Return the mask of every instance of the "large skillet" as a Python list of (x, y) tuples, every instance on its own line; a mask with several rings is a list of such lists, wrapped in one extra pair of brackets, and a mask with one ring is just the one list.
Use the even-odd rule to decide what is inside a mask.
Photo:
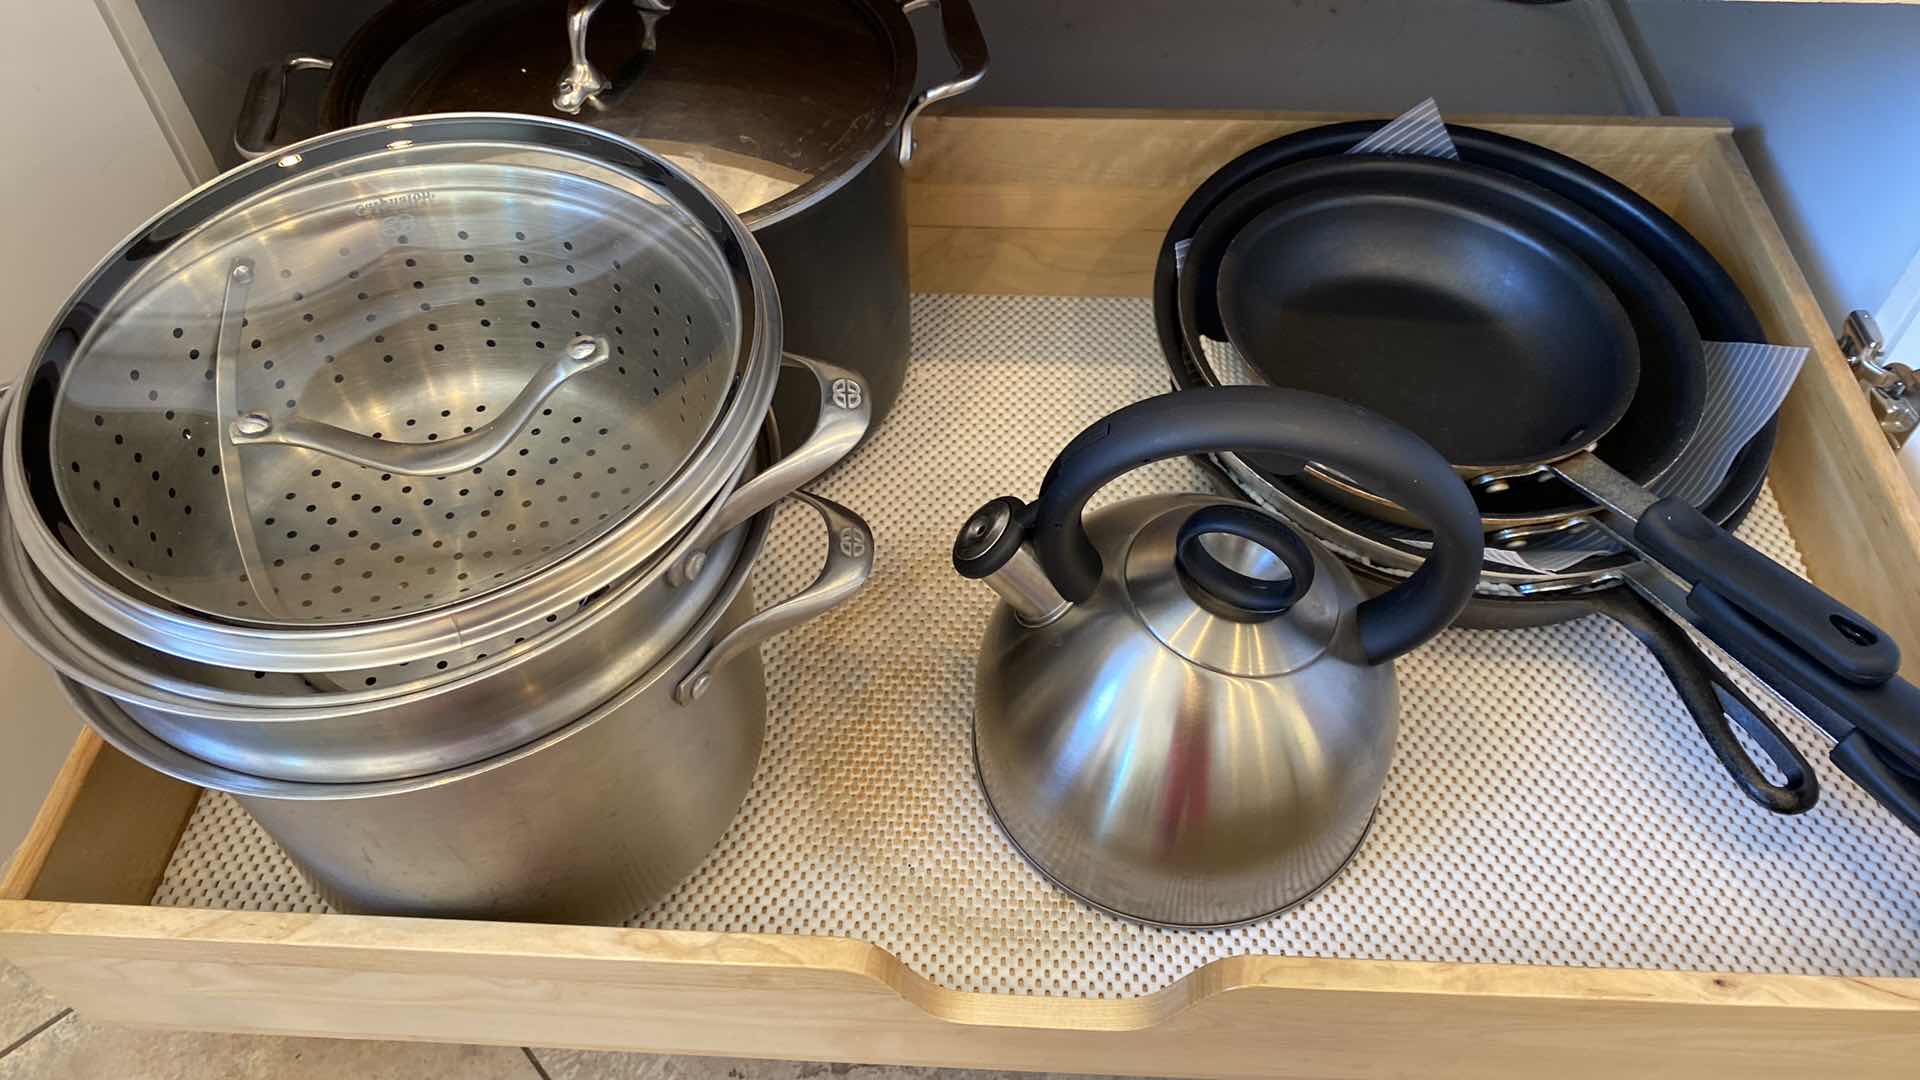
[[(1199, 337), (1234, 337), (1216, 328), (1223, 304), (1241, 308), (1241, 351), (1274, 382), (1351, 398), (1418, 386), (1425, 370), (1447, 371), (1434, 392), (1459, 391), (1425, 417), (1416, 416), (1418, 396), (1397, 416), (1391, 397), (1375, 404), (1446, 451), (1452, 421), (1512, 395), (1521, 382), (1461, 352), (1500, 350), (1517, 327), (1529, 330), (1519, 362), (1540, 355), (1558, 406), (1531, 414), (1537, 437), (1567, 453), (1600, 439), (1600, 453), (1630, 477), (1644, 484), (1676, 460), (1701, 415), (1706, 391), (1699, 336), (1684, 302), (1654, 264), (1603, 221), (1545, 190), (1490, 169), (1419, 157), (1331, 156), (1262, 172), (1217, 200), (1188, 239), (1174, 307), (1186, 356), (1202, 357)], [(1640, 359), (1635, 374), (1610, 359), (1577, 294), (1532, 283), (1555, 264), (1538, 256), (1543, 244), (1565, 249), (1611, 290), (1631, 322)], [(1445, 293), (1457, 306), (1478, 305), (1497, 317), (1470, 327), (1458, 350), (1446, 346), (1424, 322), (1340, 317), (1355, 280), (1384, 284), (1398, 313), (1418, 294)], [(1477, 496), (1490, 531), (1564, 517), (1589, 505), (1559, 484), (1528, 484)], [(1305, 259), (1298, 227), (1260, 249), (1274, 223), (1317, 198), (1361, 198), (1372, 194), (1403, 204), (1394, 221), (1362, 205), (1323, 218), (1328, 249)], [(1402, 224), (1410, 208), (1452, 210), (1442, 242), (1432, 243)], [(1351, 384), (1362, 361), (1381, 370), (1370, 388)], [(1291, 294), (1323, 308), (1319, 318), (1287, 310)], [(1219, 288), (1224, 268), (1238, 273), (1238, 288)], [(1495, 224), (1477, 227), (1459, 215), (1478, 211)], [(1474, 293), (1469, 283), (1490, 274), (1494, 279)], [(1467, 420), (1455, 427), (1480, 432), (1488, 428)], [(1343, 231), (1354, 239), (1344, 250), (1338, 245)], [(1287, 316), (1263, 326), (1260, 315)], [(1355, 341), (1339, 349), (1342, 330)], [(1652, 391), (1636, 395), (1633, 380)]]
[[(1577, 161), (1525, 141), (1474, 128), (1452, 125), (1447, 128), (1464, 163), (1485, 167), (1530, 182), (1593, 215), (1645, 257), (1671, 285), (1690, 314), (1701, 340), (1762, 341), (1765, 336), (1745, 298), (1717, 261), (1680, 224), (1644, 198), (1608, 176)], [(1212, 173), (1188, 198), (1170, 225), (1156, 262), (1153, 285), (1156, 331), (1176, 386), (1183, 388), (1216, 384), (1201, 354), (1191, 351), (1183, 338), (1178, 298), (1180, 261), (1175, 249), (1184, 250), (1208, 214), (1243, 185), (1271, 171), (1308, 160), (1343, 154), (1385, 124), (1384, 120), (1366, 120), (1316, 127), (1282, 136), (1247, 151)], [(1199, 331), (1217, 339), (1226, 337), (1216, 318), (1200, 324)], [(1778, 420), (1772, 420), (1752, 442), (1771, 442)], [(1653, 362), (1644, 341), (1642, 366)]]

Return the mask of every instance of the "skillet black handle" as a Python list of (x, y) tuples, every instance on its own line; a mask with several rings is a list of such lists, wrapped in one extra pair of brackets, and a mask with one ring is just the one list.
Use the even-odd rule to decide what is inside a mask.
[(1030, 534), (1039, 561), (1058, 593), (1076, 603), (1090, 597), (1102, 574), (1101, 558), (1085, 534), (1081, 513), (1090, 497), (1108, 482), (1141, 465), (1176, 456), (1229, 452), (1263, 452), (1322, 463), (1342, 472), (1420, 517), (1434, 534), (1435, 545), (1420, 570), (1401, 585), (1358, 606), (1357, 622), (1361, 646), (1369, 662), (1381, 663), (1414, 648), (1451, 623), (1466, 605), (1478, 580), (1483, 544), (1478, 510), (1464, 484), (1438, 452), (1411, 432), (1365, 409), (1324, 395), (1267, 387), (1237, 386), (1182, 391), (1134, 403), (1086, 429), (1061, 452), (1043, 481)]
[(1693, 585), (1705, 583), (1744, 611), (1754, 621), (1787, 638), (1813, 662), (1836, 678), (1861, 686), (1877, 685), (1898, 673), (1900, 662), (1899, 646), (1863, 616), (1726, 532), (1696, 509), (1681, 500), (1670, 498), (1654, 503), (1634, 526), (1634, 538), (1666, 567)]
[[(1742, 792), (1753, 802), (1776, 814), (1798, 814), (1811, 808), (1818, 802), (1818, 780), (1806, 759), (1728, 677), (1696, 647), (1692, 639), (1666, 615), (1629, 588), (1613, 588), (1585, 597), (1598, 612), (1614, 620), (1635, 636), (1660, 665), (1711, 751)], [(1729, 711), (1784, 778), (1781, 784), (1771, 782), (1736, 738)]]
[(1786, 638), (1757, 623), (1742, 608), (1728, 601), (1710, 584), (1697, 585), (1688, 595), (1687, 604), (1702, 631), (1834, 738), (1839, 741), (1855, 730), (1865, 732), (1895, 766), (1920, 774), (1920, 688), (1901, 678), (1893, 677), (1877, 685), (1863, 686), (1837, 677)]
[(1693, 585), (1686, 604), (1700, 629), (1837, 740), (1859, 728), (1897, 765), (1920, 774), (1920, 689), (1895, 675), (1899, 664), (1899, 646), (1864, 617), (1727, 534), (1689, 506), (1669, 498), (1652, 506), (1634, 526), (1634, 538), (1652, 557)]
[(1856, 730), (1838, 741), (1829, 752), (1830, 760), (1914, 833), (1920, 834), (1920, 777), (1902, 770), (1890, 762), (1880, 748), (1864, 732)]

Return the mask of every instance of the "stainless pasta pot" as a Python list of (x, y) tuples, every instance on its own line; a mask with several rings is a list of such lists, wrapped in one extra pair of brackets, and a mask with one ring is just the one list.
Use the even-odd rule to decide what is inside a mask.
[[(144, 764), (189, 783), (231, 793), (280, 845), (328, 901), (350, 911), (549, 921), (616, 922), (632, 916), (673, 887), (714, 847), (738, 809), (754, 772), (764, 733), (764, 679), (757, 650), (746, 647), (770, 615), (752, 616), (746, 576), (765, 539), (769, 510), (746, 526), (712, 601), (689, 632), (655, 665), (592, 713), (510, 752), (431, 775), (377, 783), (313, 784), (263, 778), (212, 765), (161, 740), (100, 692), (69, 680), (66, 689), (85, 717), (108, 742)], [(872, 562), (860, 521), (827, 501), (802, 495), (828, 521), (832, 555), (810, 601), (818, 611), (856, 588)]]
[[(361, 783), (434, 774), (511, 750), (590, 713), (658, 663), (716, 605), (749, 536), (747, 525), (733, 523), (736, 506), (759, 503), (764, 478), (778, 479), (776, 464), (715, 505), (665, 554), (561, 621), (479, 651), (463, 666), (407, 665), (327, 676), (243, 671), (181, 658), (122, 639), (86, 618), (46, 585), (23, 555), (8, 524), (0, 519), (0, 613), (25, 643), (66, 678), (113, 699), (126, 716), (166, 743), (209, 764), (260, 777), (315, 783)], [(849, 511), (831, 509), (835, 530), (826, 570), (813, 586), (762, 611), (751, 624), (716, 645), (699, 678), (710, 678), (725, 656), (757, 648), (760, 641), (824, 610), (858, 583), (847, 560), (872, 548), (864, 526)], [(778, 457), (770, 421), (762, 457)], [(851, 417), (845, 442), (858, 439), (859, 417)], [(803, 491), (791, 497), (819, 503)]]

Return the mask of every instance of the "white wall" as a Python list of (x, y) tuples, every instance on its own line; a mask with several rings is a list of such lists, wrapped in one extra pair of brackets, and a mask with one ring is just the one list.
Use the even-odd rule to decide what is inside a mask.
[(1704, 0), (1626, 0), (1625, 10), (1656, 95), (1669, 112), (1730, 117), (1738, 127), (1736, 138), (1835, 328), (1852, 308), (1880, 309), (1904, 271), (1920, 253), (1920, 7), (1901, 5), (1727, 3)]
[[(9, 255), (6, 288), (0, 290), (0, 381), (10, 382), (24, 369), (57, 310), (86, 271), (136, 225), (187, 189), (186, 179), (96, 8), (84, 0), (0, 4), (0, 98), (9, 104), (0, 114), (0, 144), (9, 148), (0, 162), (0, 249)], [(22, 836), (79, 726), (46, 667), (0, 626), (0, 814), (0, 862), (4, 862)]]
[(1539, 5), (1483, 0), (972, 0), (994, 57), (989, 76), (968, 100), (984, 104), (1291, 109), (1309, 111), (1395, 111), (1434, 95), (1445, 112), (1630, 113), (1646, 111), (1621, 72), (1604, 0)]

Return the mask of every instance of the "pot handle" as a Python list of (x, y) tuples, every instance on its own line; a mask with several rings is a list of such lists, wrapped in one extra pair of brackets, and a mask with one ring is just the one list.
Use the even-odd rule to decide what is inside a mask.
[(871, 422), (871, 401), (865, 382), (852, 371), (812, 358), (786, 352), (782, 364), (811, 374), (818, 386), (819, 399), (816, 423), (809, 436), (785, 456), (734, 489), (718, 512), (708, 522), (700, 539), (690, 546), (689, 554), (670, 570), (668, 581), (675, 586), (683, 585), (697, 573), (707, 545), (780, 499), (794, 493), (845, 457), (864, 436)]
[[(1616, 587), (1583, 598), (1600, 612), (1633, 634), (1660, 665), (1715, 757), (1744, 794), (1753, 802), (1776, 814), (1799, 814), (1813, 807), (1819, 799), (1817, 776), (1799, 751), (1718, 666), (1713, 663), (1683, 630), (1655, 606), (1630, 588)], [(1772, 783), (1740, 744), (1731, 725), (1737, 721), (1784, 779), (1781, 784)]]
[(1359, 642), (1369, 663), (1382, 663), (1414, 648), (1451, 623), (1469, 601), (1479, 577), (1483, 546), (1479, 513), (1464, 484), (1441, 454), (1410, 431), (1358, 406), (1323, 395), (1271, 387), (1235, 386), (1185, 390), (1134, 403), (1086, 429), (1063, 450), (1043, 480), (1031, 533), (1036, 555), (1055, 589), (1071, 603), (1091, 596), (1102, 574), (1101, 557), (1086, 536), (1081, 514), (1089, 498), (1108, 482), (1139, 466), (1174, 456), (1226, 452), (1259, 452), (1283, 456), (1299, 467), (1308, 459), (1329, 465), (1395, 501), (1428, 523), (1436, 544), (1420, 569), (1402, 585), (1358, 605)]
[[(569, 115), (577, 115), (585, 104), (614, 88), (613, 82), (600, 73), (587, 56), (587, 35), (590, 21), (604, 0), (570, 0), (566, 18), (566, 28), (570, 56), (567, 70), (558, 81), (552, 101), (554, 108)], [(657, 24), (671, 10), (674, 0), (633, 0), (642, 21), (642, 40), (639, 55), (629, 65), (629, 72), (643, 70), (657, 49)]]
[(309, 70), (327, 72), (332, 70), (335, 61), (325, 57), (291, 54), (277, 64), (263, 67), (255, 71), (242, 97), (241, 110), (236, 120), (233, 141), (236, 150), (244, 159), (252, 159), (275, 151), (285, 144), (275, 140), (284, 107), (287, 82), (293, 72)]
[(906, 0), (901, 9), (905, 15), (934, 4), (940, 8), (943, 33), (949, 53), (957, 69), (955, 78), (928, 87), (917, 94), (904, 115), (900, 130), (899, 161), (903, 167), (909, 163), (914, 152), (913, 123), (922, 111), (933, 103), (953, 97), (972, 89), (983, 78), (989, 64), (989, 55), (983, 32), (968, 0)]
[[(263, 413), (247, 412), (228, 421), (228, 439), (236, 445), (279, 444), (304, 448), (385, 472), (421, 476), (442, 476), (474, 467), (506, 449), (535, 416), (542, 403), (567, 380), (604, 364), (612, 353), (605, 337), (584, 335), (575, 338), (544, 364), (496, 418), (472, 431), (443, 440), (420, 442), (390, 441), (296, 415), (276, 421)], [(223, 369), (233, 361), (223, 349), (217, 367)]]
[(858, 590), (870, 576), (873, 562), (873, 536), (865, 521), (847, 508), (809, 492), (795, 491), (788, 496), (814, 508), (822, 516), (828, 531), (827, 560), (814, 582), (801, 592), (755, 614), (716, 642), (674, 688), (674, 699), (684, 705), (698, 699), (712, 686), (713, 672), (746, 650), (758, 648), (764, 641), (812, 619), (834, 607)]

